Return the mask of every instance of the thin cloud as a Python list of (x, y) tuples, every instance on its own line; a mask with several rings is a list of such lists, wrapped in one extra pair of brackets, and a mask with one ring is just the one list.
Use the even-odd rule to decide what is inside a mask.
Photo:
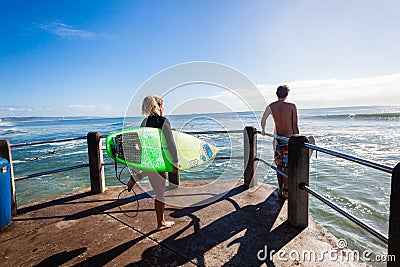
[(51, 34), (67, 39), (81, 39), (88, 40), (98, 38), (111, 38), (113, 37), (103, 34), (97, 34), (93, 32), (76, 28), (70, 25), (63, 23), (60, 21), (53, 21), (47, 24), (36, 24), (36, 27)]
[(79, 104), (75, 105), (51, 106), (0, 106), (0, 118), (9, 117), (19, 117), (42, 116), (46, 117), (57, 116), (101, 116), (105, 117), (120, 116), (122, 112), (114, 107), (110, 105), (82, 105)]
[[(282, 82), (282, 84), (288, 84), (291, 90), (287, 101), (296, 103), (299, 108), (312, 108), (335, 107), (351, 106), (382, 105), (400, 105), (400, 73), (396, 73), (398, 74), (343, 80), (337, 79), (311, 80), (287, 82)], [(259, 99), (258, 104), (252, 107), (255, 110), (263, 110), (265, 107), (265, 103), (270, 103), (276, 100), (276, 89), (278, 85), (264, 84), (257, 85), (265, 99)], [(214, 95), (211, 98), (222, 101), (228, 105), (234, 107), (238, 111), (244, 111), (248, 109), (241, 101), (231, 93), (225, 91)], [(249, 91), (246, 93), (250, 96), (255, 92)], [(255, 98), (257, 94), (254, 94)]]
[(400, 104), (400, 73), (397, 74), (345, 80), (334, 79), (326, 80), (300, 81), (288, 83), (293, 89), (291, 98), (295, 102), (297, 102), (305, 107), (323, 107), (346, 106), (380, 105), (396, 105)]

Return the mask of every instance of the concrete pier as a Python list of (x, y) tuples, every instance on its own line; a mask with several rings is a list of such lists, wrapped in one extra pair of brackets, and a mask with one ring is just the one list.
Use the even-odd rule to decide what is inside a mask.
[[(347, 249), (339, 249), (336, 244), (337, 239), (310, 217), (308, 228), (293, 227), (287, 221), (287, 202), (279, 198), (276, 187), (262, 184), (248, 191), (239, 178), (234, 180), (228, 179), (214, 183), (211, 188), (223, 188), (224, 194), (207, 194), (201, 190), (206, 188), (210, 181), (182, 183), (179, 188), (168, 191), (166, 199), (168, 203), (185, 203), (190, 197), (193, 207), (172, 206), (166, 205), (166, 219), (175, 221), (175, 227), (161, 231), (155, 231), (156, 224), (154, 208), (154, 201), (151, 197), (151, 188), (147, 185), (135, 186), (138, 202), (132, 193), (124, 192), (118, 201), (118, 194), (125, 188), (121, 187), (108, 187), (103, 194), (90, 194), (90, 188), (20, 208), (11, 225), (0, 232), (0, 258), (1, 266), (366, 266), (359, 261), (332, 261), (328, 255), (321, 257), (323, 251), (336, 250), (342, 255), (347, 253)], [(313, 251), (318, 258), (303, 261), (300, 256), (305, 251)], [(198, 194), (187, 195), (190, 189)], [(297, 257), (293, 251), (298, 251), (300, 258), (292, 259)]]

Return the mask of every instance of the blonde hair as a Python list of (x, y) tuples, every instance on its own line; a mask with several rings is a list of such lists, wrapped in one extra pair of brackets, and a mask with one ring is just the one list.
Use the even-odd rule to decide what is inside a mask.
[(163, 103), (163, 99), (157, 96), (147, 96), (143, 99), (142, 106), (142, 115), (146, 117), (152, 115), (160, 115), (158, 109)]

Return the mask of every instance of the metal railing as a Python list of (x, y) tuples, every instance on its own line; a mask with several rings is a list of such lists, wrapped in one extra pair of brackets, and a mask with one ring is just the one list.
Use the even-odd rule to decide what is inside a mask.
[(46, 175), (58, 173), (81, 168), (89, 167), (89, 164), (85, 163), (87, 164), (80, 164), (66, 167), (62, 168), (55, 169), (42, 172), (35, 173), (22, 176), (20, 176), (13, 179), (16, 181), (24, 180), (26, 179), (38, 177)]
[[(317, 151), (337, 157), (361, 164), (362, 165), (386, 172), (391, 174), (392, 173), (394, 168), (390, 167), (377, 163), (363, 159), (352, 156), (342, 153), (313, 145), (314, 144), (305, 143), (304, 146), (310, 149)], [(264, 135), (267, 136), (274, 138), (278, 140), (289, 141), (289, 138), (276, 135), (268, 133)], [(257, 130), (257, 134), (261, 134), (261, 132)]]
[[(46, 171), (25, 175), (14, 178), (15, 181), (18, 181), (42, 176), (76, 169), (81, 168), (89, 167), (89, 163), (83, 163), (85, 164), (80, 164)], [(86, 140), (88, 136), (82, 136), (80, 137), (57, 139), (33, 142), (29, 142), (13, 144), (9, 144), (11, 148), (17, 148), (22, 147), (42, 145), (54, 143), (58, 143), (74, 141), (79, 140)], [(234, 134), (243, 133), (243, 130), (233, 130), (229, 131), (184, 131), (183, 133), (192, 135), (215, 134)], [(243, 159), (243, 156), (236, 156), (238, 157), (232, 156), (234, 157), (215, 157), (215, 160), (236, 160)], [(114, 165), (114, 162), (103, 162), (103, 166), (107, 166)], [(107, 135), (101, 135), (102, 140), (107, 137)]]
[[(288, 141), (289, 147), (289, 161), (288, 174), (284, 173), (280, 169), (264, 160), (254, 155), (254, 160), (262, 162), (279, 173), (289, 178), (289, 188), (288, 217), (289, 222), (295, 225), (304, 226), (308, 226), (308, 193), (321, 201), (383, 242), (388, 245), (388, 255), (394, 255), (398, 260), (400, 257), (400, 252), (398, 244), (400, 241), (400, 227), (398, 226), (400, 221), (399, 197), (400, 191), (400, 162), (394, 168), (339, 152), (324, 148), (308, 143), (305, 137), (296, 137), (288, 138), (268, 133), (264, 135), (279, 140)], [(390, 208), (389, 223), (389, 236), (386, 236), (379, 231), (370, 226), (335, 204), (314, 190), (309, 187), (309, 149), (317, 151), (375, 169), (392, 175)], [(295, 138), (303, 138), (301, 145), (296, 144)], [(297, 158), (293, 158), (294, 153), (291, 154), (291, 150), (298, 151)], [(395, 263), (388, 262), (388, 266), (395, 266)], [(254, 130), (254, 135), (262, 133)], [(305, 196), (301, 191), (306, 192)]]
[(382, 241), (387, 244), (389, 239), (387, 239), (389, 238), (377, 230), (365, 223), (360, 220), (345, 210), (335, 204), (327, 199), (304, 183), (300, 184), (300, 188), (306, 191), (310, 194), (318, 199), (342, 215), (356, 224), (376, 237)]
[(57, 139), (44, 141), (30, 142), (23, 143), (11, 144), (10, 145), (11, 148), (20, 147), (31, 146), (47, 144), (54, 143), (67, 142), (71, 141), (87, 139), (87, 137), (86, 136), (83, 136), (79, 137), (71, 138)]
[[(56, 173), (63, 172), (76, 169), (88, 167), (90, 165), (87, 163), (83, 164), (81, 164), (59, 168), (41, 172), (35, 173), (30, 174), (17, 177), (14, 178), (14, 181), (19, 181), (31, 178), (33, 178)], [(69, 138), (59, 139), (55, 139), (43, 141), (31, 142), (12, 144), (10, 144), (10, 148), (17, 148), (31, 146), (35, 146), (48, 144), (55, 143), (60, 143), (73, 141), (80, 140), (84, 140), (88, 138), (86, 136), (82, 136), (80, 137)]]
[[(301, 189), (307, 191), (311, 195), (315, 197), (342, 215), (373, 235), (382, 241), (387, 244), (389, 239), (388, 237), (381, 233), (377, 230), (365, 223), (360, 220), (342, 208), (338, 206), (317, 192), (313, 190), (305, 183), (301, 183), (300, 186)], [(359, 158), (335, 151), (323, 148), (312, 144), (304, 143), (304, 147), (340, 158), (347, 160), (366, 166), (382, 171), (386, 172), (391, 173), (393, 172), (393, 168), (377, 163)], [(288, 174), (285, 173), (279, 169), (275, 166), (260, 158), (255, 159), (262, 162), (270, 167), (282, 175), (288, 178)], [(283, 137), (267, 133), (264, 135), (280, 140), (289, 141), (289, 138)], [(257, 131), (257, 135), (262, 132)]]
[(278, 173), (282, 175), (287, 178), (288, 178), (288, 174), (287, 174), (281, 170), (277, 167), (269, 163), (263, 159), (259, 158), (256, 157), (255, 160), (258, 161), (262, 162), (274, 170)]
[(368, 167), (392, 174), (394, 168), (377, 163), (349, 155), (335, 151), (319, 147), (311, 144), (305, 143), (304, 146), (310, 149), (334, 156), (340, 158), (360, 164)]

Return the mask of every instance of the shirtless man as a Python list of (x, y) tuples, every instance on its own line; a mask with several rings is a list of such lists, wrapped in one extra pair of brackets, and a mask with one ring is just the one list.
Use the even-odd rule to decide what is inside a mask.
[[(272, 103), (268, 106), (266, 108), (261, 121), (262, 134), (265, 135), (266, 121), (271, 113), (275, 123), (275, 135), (286, 137), (290, 137), (299, 134), (297, 110), (295, 104), (285, 102), (286, 99), (290, 90), (287, 85), (282, 85), (277, 88), (276, 94), (279, 100)], [(274, 156), (275, 162), (278, 168), (287, 174), (288, 172), (288, 142), (275, 139), (274, 144), (275, 151)], [(279, 187), (279, 195), (287, 200), (288, 197), (288, 179), (277, 172), (277, 176)]]

